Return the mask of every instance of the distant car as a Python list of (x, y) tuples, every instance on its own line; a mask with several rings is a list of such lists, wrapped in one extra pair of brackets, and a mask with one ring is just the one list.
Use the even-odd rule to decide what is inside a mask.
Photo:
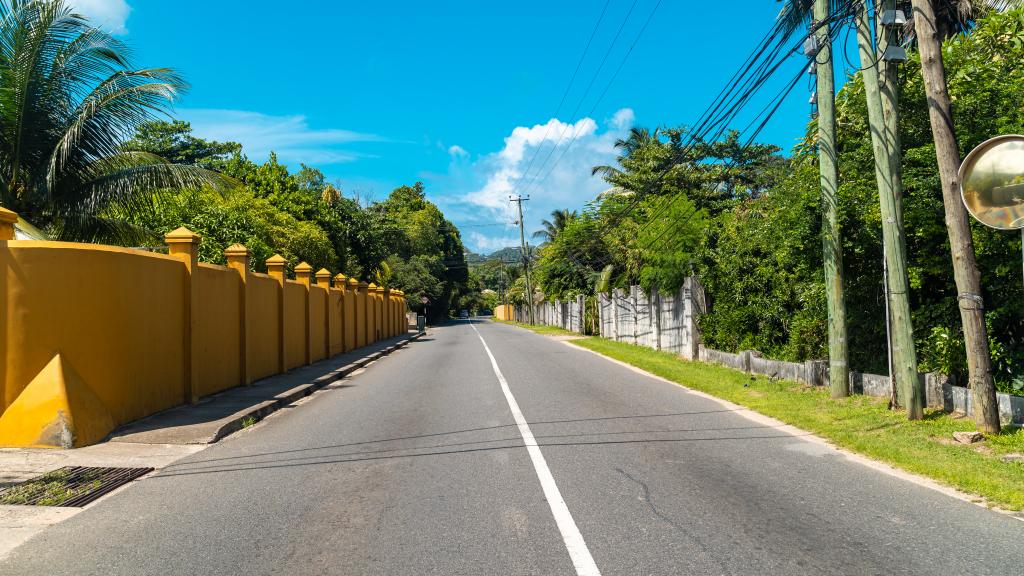
[(467, 319), (469, 318), (469, 314), (467, 310), (460, 310), (459, 314), (459, 318), (462, 319)]

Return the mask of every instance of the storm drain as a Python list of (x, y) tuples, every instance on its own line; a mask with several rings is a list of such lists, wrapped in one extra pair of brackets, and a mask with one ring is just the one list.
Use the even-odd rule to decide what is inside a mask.
[(67, 467), (63, 467), (10, 487), (0, 491), (0, 504), (75, 507), (82, 507), (117, 488), (152, 471), (152, 468)]

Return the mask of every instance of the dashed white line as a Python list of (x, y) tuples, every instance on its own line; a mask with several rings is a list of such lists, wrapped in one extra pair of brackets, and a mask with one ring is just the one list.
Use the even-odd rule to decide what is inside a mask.
[(600, 572), (557, 486), (549, 468), (529, 426), (518, 405), (492, 353), (483, 337), (472, 323), (470, 323), (484, 347), (524, 442), (545, 496), (578, 576), (600, 576)]

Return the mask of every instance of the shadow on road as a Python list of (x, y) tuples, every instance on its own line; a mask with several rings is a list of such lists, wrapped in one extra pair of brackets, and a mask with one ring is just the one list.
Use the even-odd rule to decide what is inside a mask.
[[(266, 458), (283, 454), (329, 450), (359, 445), (372, 444), (515, 427), (511, 424), (507, 425), (460, 431), (310, 448), (204, 460), (171, 465), (152, 479), (187, 475), (252, 471), (269, 469), (393, 459), (461, 454), (521, 448), (525, 446), (520, 436), (425, 445), (277, 458)], [(743, 435), (673, 438), (657, 438), (651, 437), (619, 440), (611, 439), (565, 442), (557, 440), (571, 438), (593, 438), (629, 435), (651, 435), (693, 433), (707, 433), (749, 430), (776, 430), (774, 426), (754, 425), (711, 428), (676, 428), (652, 430), (628, 430), (565, 434), (534, 434), (539, 447), (572, 447), (638, 444), (710, 442), (791, 439), (799, 436), (787, 433), (763, 435)], [(603, 420), (608, 419), (582, 419), (565, 422)], [(662, 416), (668, 415), (651, 415), (638, 418)], [(480, 445), (501, 443), (495, 446)], [(557, 422), (538, 423), (533, 424), (548, 424)]]

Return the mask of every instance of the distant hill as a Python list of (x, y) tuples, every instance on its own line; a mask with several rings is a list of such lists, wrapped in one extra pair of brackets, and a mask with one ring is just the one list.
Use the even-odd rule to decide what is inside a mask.
[(489, 257), (485, 255), (472, 252), (468, 250), (465, 253), (465, 257), (467, 264), (471, 265), (475, 265), (480, 264), (488, 260)]

